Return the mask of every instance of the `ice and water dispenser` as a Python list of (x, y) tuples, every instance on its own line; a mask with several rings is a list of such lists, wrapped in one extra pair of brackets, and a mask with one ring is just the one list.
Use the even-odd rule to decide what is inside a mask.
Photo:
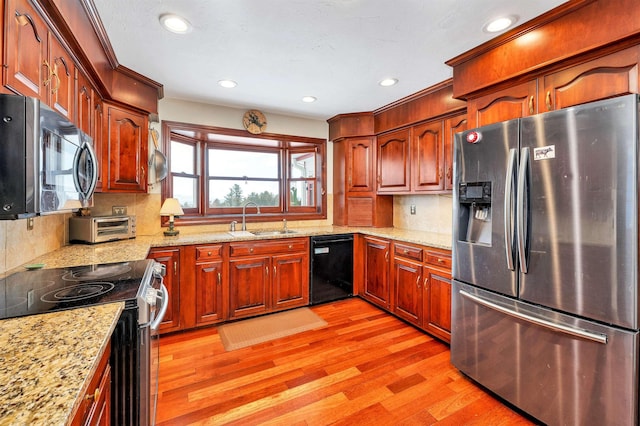
[(491, 245), (492, 213), (491, 197), (492, 191), (491, 182), (472, 182), (467, 183), (460, 183), (458, 196), (459, 208), (459, 225), (459, 239), (471, 243)]

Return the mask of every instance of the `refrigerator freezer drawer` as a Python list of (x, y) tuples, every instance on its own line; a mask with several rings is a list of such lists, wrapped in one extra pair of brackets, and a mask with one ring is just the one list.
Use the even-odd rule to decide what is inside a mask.
[(609, 327), (555, 312), (508, 298), (455, 281), (453, 285), (451, 359), (452, 363), (465, 374), (519, 408), (547, 424), (577, 425), (586, 424), (629, 425), (638, 423), (638, 332)]

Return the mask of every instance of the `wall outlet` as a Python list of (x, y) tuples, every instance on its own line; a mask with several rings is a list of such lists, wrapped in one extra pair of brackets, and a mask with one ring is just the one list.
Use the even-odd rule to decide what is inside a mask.
[(34, 228), (34, 219), (33, 217), (29, 217), (28, 219), (27, 217), (27, 230), (33, 230)]
[(412, 205), (414, 204), (410, 205), (410, 213), (411, 215), (415, 215), (416, 213), (416, 205)]
[(112, 206), (112, 214), (115, 215), (126, 215), (127, 213), (127, 207), (125, 206)]

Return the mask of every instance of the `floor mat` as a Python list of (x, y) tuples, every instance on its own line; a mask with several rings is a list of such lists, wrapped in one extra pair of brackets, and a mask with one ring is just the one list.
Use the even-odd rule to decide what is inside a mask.
[(300, 308), (292, 310), (268, 315), (260, 317), (223, 325), (218, 327), (218, 331), (224, 346), (227, 351), (231, 351), (237, 349), (295, 334), (324, 326), (328, 323), (321, 318), (308, 308)]

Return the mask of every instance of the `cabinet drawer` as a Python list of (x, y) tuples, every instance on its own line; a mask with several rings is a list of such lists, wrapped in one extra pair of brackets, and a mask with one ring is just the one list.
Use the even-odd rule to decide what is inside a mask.
[(210, 260), (214, 260), (218, 259), (222, 257), (222, 245), (209, 245), (205, 246), (196, 246), (196, 260), (199, 261)]
[(282, 253), (304, 251), (308, 251), (308, 239), (304, 238), (298, 238), (296, 239), (285, 239), (277, 240), (234, 243), (230, 243), (230, 256), (234, 257), (237, 256)]
[(423, 250), (421, 248), (396, 243), (394, 246), (394, 255), (403, 257), (419, 261), (422, 261), (423, 254)]
[(444, 253), (429, 251), (425, 251), (425, 257), (424, 262), (433, 266), (437, 266), (449, 269), (451, 268), (451, 257), (450, 253)]

